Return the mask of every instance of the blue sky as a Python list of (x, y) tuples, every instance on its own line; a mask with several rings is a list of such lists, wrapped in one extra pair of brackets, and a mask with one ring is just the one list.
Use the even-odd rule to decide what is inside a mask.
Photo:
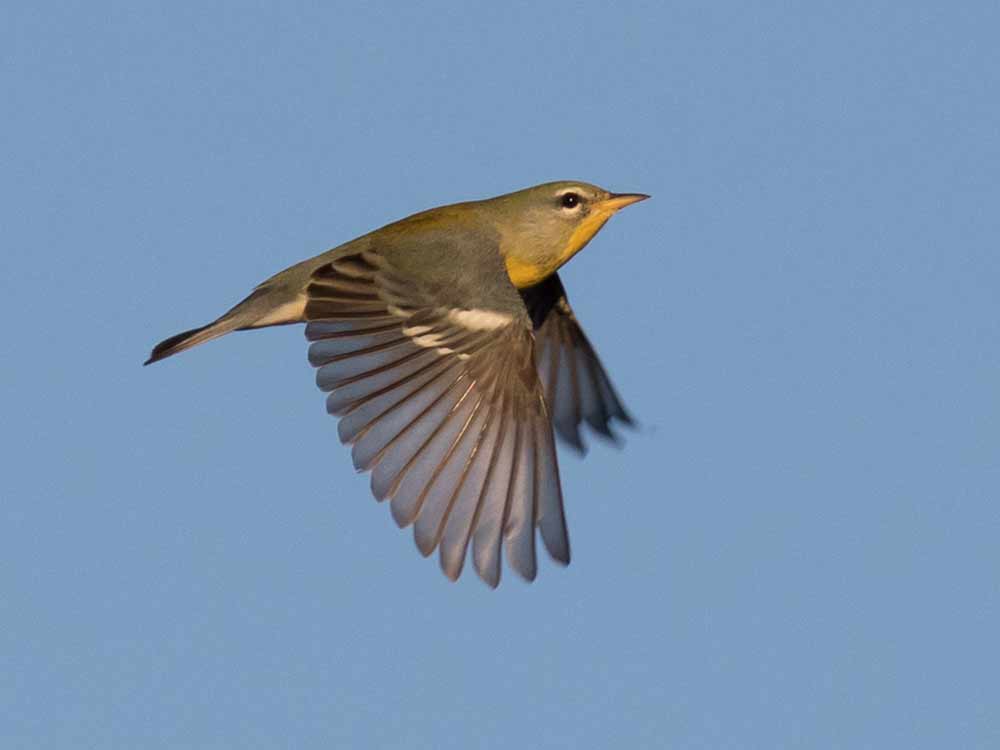
[[(2, 293), (6, 340), (0, 377), (5, 468), (0, 474), (0, 740), (5, 747), (378, 747), (983, 747), (1000, 745), (1000, 551), (1000, 258), (1000, 61), (995, 3), (778, 3), (228, 4), (37, 3), (6, 7), (0, 29)], [(496, 592), (469, 575), (451, 585), (372, 499), (337, 438), (295, 327), (231, 336), (147, 369), (139, 366), (156, 340), (212, 319), (272, 273), (414, 210), (566, 177), (655, 196), (615, 218), (562, 274), (578, 314), (640, 426), (619, 451), (597, 442), (585, 461), (561, 454), (574, 561), (567, 570), (546, 562), (530, 587), (509, 574)]]

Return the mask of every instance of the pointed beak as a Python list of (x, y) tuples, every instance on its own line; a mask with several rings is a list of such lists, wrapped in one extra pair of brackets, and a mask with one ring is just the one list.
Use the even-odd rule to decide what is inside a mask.
[(648, 199), (649, 195), (637, 193), (611, 193), (608, 198), (601, 202), (601, 207), (610, 212), (614, 212), (632, 204)]

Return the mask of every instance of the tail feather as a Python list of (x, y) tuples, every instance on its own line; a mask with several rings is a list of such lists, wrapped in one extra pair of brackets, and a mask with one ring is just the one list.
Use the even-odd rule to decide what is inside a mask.
[(212, 323), (174, 335), (157, 344), (144, 365), (148, 365), (182, 351), (234, 331), (300, 322), (304, 320), (305, 297), (294, 289), (275, 287), (266, 284), (258, 287), (246, 298)]
[(143, 364), (148, 365), (229, 332), (233, 328), (220, 326), (219, 320), (208, 325), (186, 331), (167, 338), (154, 347), (150, 356)]
[(195, 337), (204, 332), (212, 326), (209, 325), (193, 329), (177, 334), (166, 339), (161, 342), (154, 347), (149, 357), (143, 364), (148, 365), (170, 356), (194, 345), (199, 342), (193, 340)]

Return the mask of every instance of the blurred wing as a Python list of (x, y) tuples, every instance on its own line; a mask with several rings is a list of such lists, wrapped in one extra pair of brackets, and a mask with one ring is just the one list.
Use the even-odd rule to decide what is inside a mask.
[(578, 429), (584, 420), (600, 435), (616, 442), (618, 437), (611, 431), (611, 422), (616, 419), (630, 427), (635, 423), (624, 407), (597, 355), (575, 317), (558, 276), (554, 274), (540, 284), (520, 291), (535, 327), (535, 356), (539, 374), (556, 431), (561, 438), (582, 454), (587, 450)]
[(509, 291), (520, 315), (507, 304), (492, 304), (470, 289), (461, 298), (471, 299), (469, 307), (441, 304), (446, 293), (397, 274), (382, 255), (367, 251), (339, 258), (315, 272), (307, 289), (306, 320), (310, 362), (317, 367), (317, 384), (327, 393), (327, 411), (339, 418), (339, 437), (351, 446), (355, 468), (370, 471), (372, 492), (379, 501), (389, 499), (393, 517), (402, 528), (413, 523), (416, 544), (425, 557), (439, 547), (441, 568), (453, 581), (460, 575), (470, 542), (477, 574), (492, 587), (499, 583), (503, 540), (509, 565), (528, 581), (536, 576), (535, 525), (552, 558), (566, 564), (570, 558), (552, 430), (534, 363), (530, 323), (512, 287)]

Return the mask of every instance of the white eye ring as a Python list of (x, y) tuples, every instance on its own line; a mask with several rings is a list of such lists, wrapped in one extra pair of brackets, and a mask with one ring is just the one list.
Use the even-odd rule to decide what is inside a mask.
[(573, 209), (578, 208), (581, 203), (581, 198), (576, 192), (567, 192), (560, 197), (560, 204), (563, 209)]

